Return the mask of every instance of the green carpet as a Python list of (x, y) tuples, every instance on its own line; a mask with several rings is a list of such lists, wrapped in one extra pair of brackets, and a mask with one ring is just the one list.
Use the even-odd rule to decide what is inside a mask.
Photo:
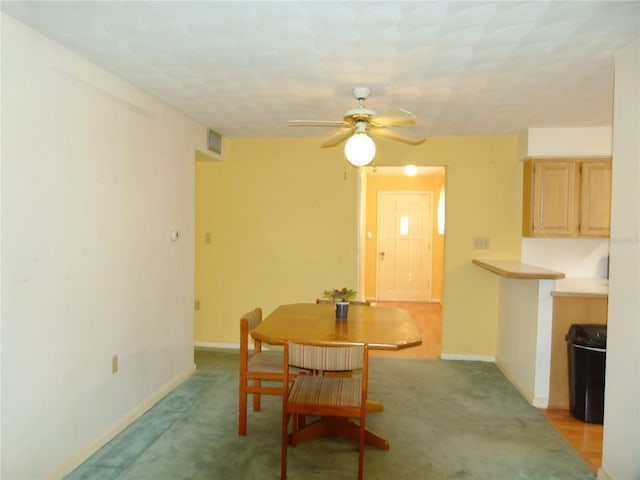
[[(594, 474), (547, 422), (541, 412), (529, 405), (493, 364), (481, 362), (371, 358), (369, 398), (384, 402), (385, 411), (367, 415), (367, 426), (390, 441), (389, 452), (367, 447), (365, 454), (365, 478), (371, 480), (412, 479), (508, 480), (595, 479)], [(68, 476), (67, 480), (218, 479), (278, 479), (280, 472), (280, 397), (264, 396), (262, 412), (248, 412), (248, 437), (237, 436), (238, 354), (229, 352), (197, 351), (196, 356), (197, 369), (194, 375)], [(304, 443), (289, 449), (288, 478), (292, 480), (354, 479), (357, 473), (357, 444), (333, 438)]]

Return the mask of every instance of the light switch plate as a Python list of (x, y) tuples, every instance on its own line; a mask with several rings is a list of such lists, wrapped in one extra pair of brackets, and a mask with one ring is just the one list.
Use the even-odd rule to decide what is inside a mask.
[(473, 239), (473, 248), (476, 249), (489, 249), (490, 247), (490, 241), (489, 237), (477, 237)]

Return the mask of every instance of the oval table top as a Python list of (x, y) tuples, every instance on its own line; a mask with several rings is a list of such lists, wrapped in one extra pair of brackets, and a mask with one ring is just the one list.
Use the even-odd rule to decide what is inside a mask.
[(286, 340), (303, 341), (313, 341), (344, 344), (353, 343), (367, 343), (370, 349), (387, 350), (397, 350), (420, 345), (422, 341), (420, 333), (408, 312), (399, 308), (350, 304), (347, 320), (335, 320), (335, 308), (333, 304), (300, 303), (279, 306), (270, 314), (250, 333), (254, 338), (269, 344), (279, 345), (284, 344)]

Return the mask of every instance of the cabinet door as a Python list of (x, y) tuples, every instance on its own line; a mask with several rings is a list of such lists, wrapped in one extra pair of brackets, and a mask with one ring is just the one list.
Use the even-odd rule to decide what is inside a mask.
[(581, 165), (580, 225), (580, 236), (595, 237), (608, 237), (610, 231), (611, 165), (610, 161), (585, 161)]
[(558, 237), (578, 237), (578, 214), (577, 210), (579, 203), (579, 179), (575, 160), (555, 160), (533, 161), (533, 236)]

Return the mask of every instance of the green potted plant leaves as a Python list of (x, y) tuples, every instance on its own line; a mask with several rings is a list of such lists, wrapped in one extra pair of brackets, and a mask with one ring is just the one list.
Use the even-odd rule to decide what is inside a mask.
[(357, 290), (350, 289), (344, 287), (341, 289), (324, 290), (323, 297), (333, 300), (336, 308), (336, 319), (341, 320), (347, 319), (349, 302), (355, 298), (357, 294)]

